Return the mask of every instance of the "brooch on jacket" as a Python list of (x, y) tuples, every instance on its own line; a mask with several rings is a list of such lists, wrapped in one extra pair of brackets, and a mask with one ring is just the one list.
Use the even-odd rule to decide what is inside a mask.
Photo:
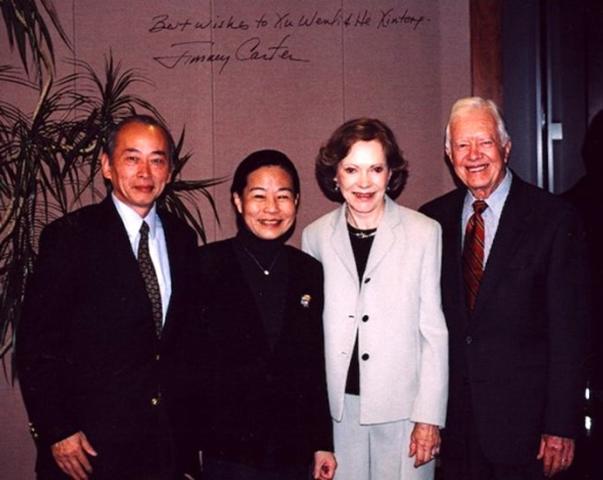
[(300, 304), (305, 308), (309, 308), (311, 299), (312, 298), (310, 294), (303, 294), (300, 300)]

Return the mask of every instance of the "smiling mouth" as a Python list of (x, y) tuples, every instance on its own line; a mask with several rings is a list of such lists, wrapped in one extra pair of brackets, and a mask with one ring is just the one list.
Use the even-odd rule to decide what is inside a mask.
[(359, 192), (355, 192), (353, 193), (356, 198), (362, 200), (366, 200), (370, 199), (374, 196), (374, 192), (363, 193)]
[(467, 169), (469, 172), (470, 173), (478, 173), (483, 171), (487, 169), (488, 168), (488, 164), (484, 164), (482, 165), (467, 167)]
[(258, 220), (258, 224), (259, 223), (263, 226), (270, 227), (274, 227), (279, 226), (282, 222), (282, 220), (278, 219), (274, 219), (276, 220)]

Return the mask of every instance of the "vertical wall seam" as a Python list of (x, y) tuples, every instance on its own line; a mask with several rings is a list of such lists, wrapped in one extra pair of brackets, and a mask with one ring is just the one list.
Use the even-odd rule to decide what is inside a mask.
[[(341, 81), (342, 103), (342, 117), (341, 124), (345, 120), (347, 116), (346, 109), (346, 102), (345, 79), (345, 47), (344, 22), (341, 22)], [(340, 4), (343, 14), (344, 4), (344, 0), (341, 0)]]
[[(210, 81), (211, 129), (211, 164), (212, 178), (216, 178), (216, 161), (215, 146), (216, 142), (215, 133), (215, 84), (214, 65), (212, 61), (210, 64)], [(212, 215), (213, 229), (213, 240), (215, 241), (217, 237), (218, 224), (216, 219)], [(210, 52), (214, 54), (214, 29), (210, 27)], [(211, 21), (213, 24), (214, 0), (210, 0), (209, 7), (210, 23)], [(215, 199), (217, 187), (211, 187), (212, 191), (212, 195)]]

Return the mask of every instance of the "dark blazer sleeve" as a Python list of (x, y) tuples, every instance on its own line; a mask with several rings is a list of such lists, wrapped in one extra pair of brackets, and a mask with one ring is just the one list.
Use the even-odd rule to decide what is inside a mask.
[[(299, 385), (292, 385), (287, 387), (295, 393), (291, 396), (300, 404), (293, 407), (301, 414), (297, 424), (302, 429), (296, 434), (306, 438), (306, 444), (311, 451), (333, 451), (332, 424), (329, 408), (326, 379), (323, 323), (322, 318), (324, 303), (324, 286), (322, 265), (317, 260), (298, 250), (291, 248), (292, 270), (300, 277), (291, 290), (292, 296), (289, 302), (289, 312), (308, 310), (308, 317), (295, 318), (290, 327), (297, 329), (288, 337), (292, 342), (289, 351), (298, 351), (298, 358), (291, 362), (290, 371), (299, 370), (305, 373)], [(300, 322), (308, 322), (300, 329)]]
[(314, 391), (314, 403), (316, 407), (311, 419), (307, 419), (314, 425), (309, 430), (314, 433), (313, 445), (315, 445), (315, 450), (328, 451), (334, 451), (332, 431), (332, 422), (329, 407), (327, 390), (324, 345), (324, 334), (322, 317), (324, 304), (324, 286), (322, 265), (312, 259), (316, 264), (312, 275), (317, 298), (313, 307), (313, 313), (315, 324), (318, 326), (315, 331), (315, 342), (313, 351), (315, 360), (315, 377), (311, 387)]
[(52, 444), (71, 435), (80, 429), (72, 415), (71, 400), (73, 394), (70, 381), (72, 377), (68, 341), (70, 316), (69, 305), (75, 294), (74, 287), (77, 283), (77, 266), (78, 247), (67, 221), (57, 221), (43, 230), (40, 240), (39, 256), (35, 264), (34, 273), (28, 280), (21, 319), (16, 338), (16, 356), (18, 376), (25, 404), (30, 418), (32, 433), (37, 442), (47, 445)]

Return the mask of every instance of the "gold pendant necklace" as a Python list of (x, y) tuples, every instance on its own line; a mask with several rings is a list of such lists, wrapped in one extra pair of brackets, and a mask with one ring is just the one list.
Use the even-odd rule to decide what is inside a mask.
[(281, 252), (281, 250), (278, 251), (268, 268), (265, 268), (253, 254), (244, 246), (242, 246), (244, 250), (249, 256), (252, 260), (255, 263), (265, 276), (269, 276), (279, 257)]

